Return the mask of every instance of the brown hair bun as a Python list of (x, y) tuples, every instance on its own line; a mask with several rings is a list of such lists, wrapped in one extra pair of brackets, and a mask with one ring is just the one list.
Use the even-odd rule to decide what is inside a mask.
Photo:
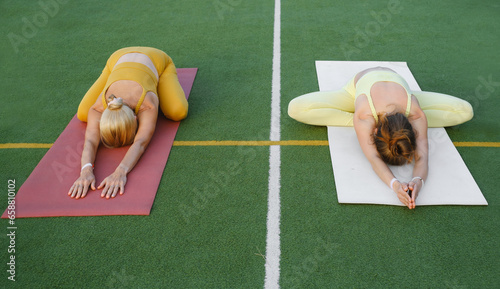
[(377, 127), (377, 131), (374, 136), (374, 143), (383, 161), (391, 165), (403, 165), (412, 161), (413, 159), (416, 146), (416, 137), (412, 126), (407, 117), (401, 113), (379, 115), (379, 121)]

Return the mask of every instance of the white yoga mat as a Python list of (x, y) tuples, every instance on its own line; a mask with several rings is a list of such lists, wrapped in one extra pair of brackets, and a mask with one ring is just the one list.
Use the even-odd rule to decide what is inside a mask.
[[(353, 127), (328, 127), (328, 136), (337, 194), (339, 203), (353, 203), (394, 205), (403, 206), (393, 191), (379, 179), (361, 150)], [(416, 206), (429, 205), (484, 205), (488, 204), (468, 169), (446, 132), (445, 128), (430, 128), (428, 132), (429, 146), (429, 171), (425, 186), (416, 200)], [(358, 72), (367, 68), (379, 66), (389, 67), (404, 77), (412, 90), (421, 90), (405, 62), (338, 61), (316, 61), (316, 67), (320, 91), (336, 90), (340, 88)], [(408, 181), (412, 178), (413, 164), (402, 166), (390, 166), (395, 176), (402, 181)]]

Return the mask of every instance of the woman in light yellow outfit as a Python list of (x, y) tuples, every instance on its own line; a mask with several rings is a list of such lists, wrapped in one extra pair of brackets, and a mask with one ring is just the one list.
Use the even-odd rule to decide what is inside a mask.
[(95, 177), (93, 173), (93, 166), (98, 146), (100, 142), (109, 147), (116, 147), (131, 145), (115, 172), (102, 181), (98, 188), (104, 188), (100, 197), (113, 198), (118, 193), (123, 194), (126, 181), (126, 176), (133, 168), (143, 153), (152, 138), (155, 128), (159, 108), (166, 117), (175, 121), (180, 121), (187, 116), (188, 104), (183, 90), (179, 83), (175, 66), (171, 58), (163, 51), (148, 47), (131, 47), (121, 49), (112, 54), (100, 76), (84, 96), (78, 108), (77, 117), (82, 121), (87, 122), (85, 141), (81, 162), (82, 167), (80, 176), (69, 190), (68, 195), (76, 199), (86, 197), (89, 187), (95, 191)]
[[(473, 116), (473, 111), (471, 106), (468, 102), (449, 95), (431, 92), (411, 91), (403, 78), (391, 69), (382, 67), (376, 67), (359, 72), (340, 90), (328, 92), (315, 92), (300, 96), (294, 99), (289, 103), (288, 114), (295, 119), (306, 124), (328, 126), (354, 126), (361, 148), (379, 177), (397, 194), (400, 201), (411, 209), (415, 208), (415, 199), (422, 188), (428, 172), (428, 150), (427, 127), (441, 127), (457, 125), (470, 120)], [(412, 180), (407, 183), (398, 181), (386, 164), (401, 165), (412, 161), (415, 160)]]

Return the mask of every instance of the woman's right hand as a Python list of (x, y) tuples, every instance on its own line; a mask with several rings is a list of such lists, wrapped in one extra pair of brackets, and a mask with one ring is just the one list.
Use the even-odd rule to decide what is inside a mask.
[(407, 183), (401, 183), (398, 181), (393, 183), (393, 190), (397, 195), (399, 200), (406, 206), (410, 209), (414, 209), (414, 203), (412, 203), (412, 200), (408, 193), (409, 188)]
[(85, 197), (89, 189), (89, 185), (92, 190), (95, 190), (95, 177), (93, 173), (93, 169), (91, 167), (87, 167), (82, 170), (80, 177), (76, 180), (70, 189), (68, 193), (69, 197), (77, 199)]

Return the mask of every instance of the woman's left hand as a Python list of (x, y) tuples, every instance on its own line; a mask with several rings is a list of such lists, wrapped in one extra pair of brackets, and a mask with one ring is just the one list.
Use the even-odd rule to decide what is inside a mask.
[(422, 181), (417, 179), (418, 180), (413, 180), (408, 183), (409, 190), (411, 191), (411, 198), (410, 205), (410, 209), (414, 209), (415, 207), (415, 201), (421, 188), (422, 188)]
[(98, 189), (100, 189), (104, 188), (101, 194), (101, 197), (106, 197), (107, 199), (112, 198), (114, 198), (118, 192), (121, 196), (124, 192), (124, 188), (127, 181), (127, 179), (126, 174), (119, 172), (115, 172), (103, 180), (99, 186)]

